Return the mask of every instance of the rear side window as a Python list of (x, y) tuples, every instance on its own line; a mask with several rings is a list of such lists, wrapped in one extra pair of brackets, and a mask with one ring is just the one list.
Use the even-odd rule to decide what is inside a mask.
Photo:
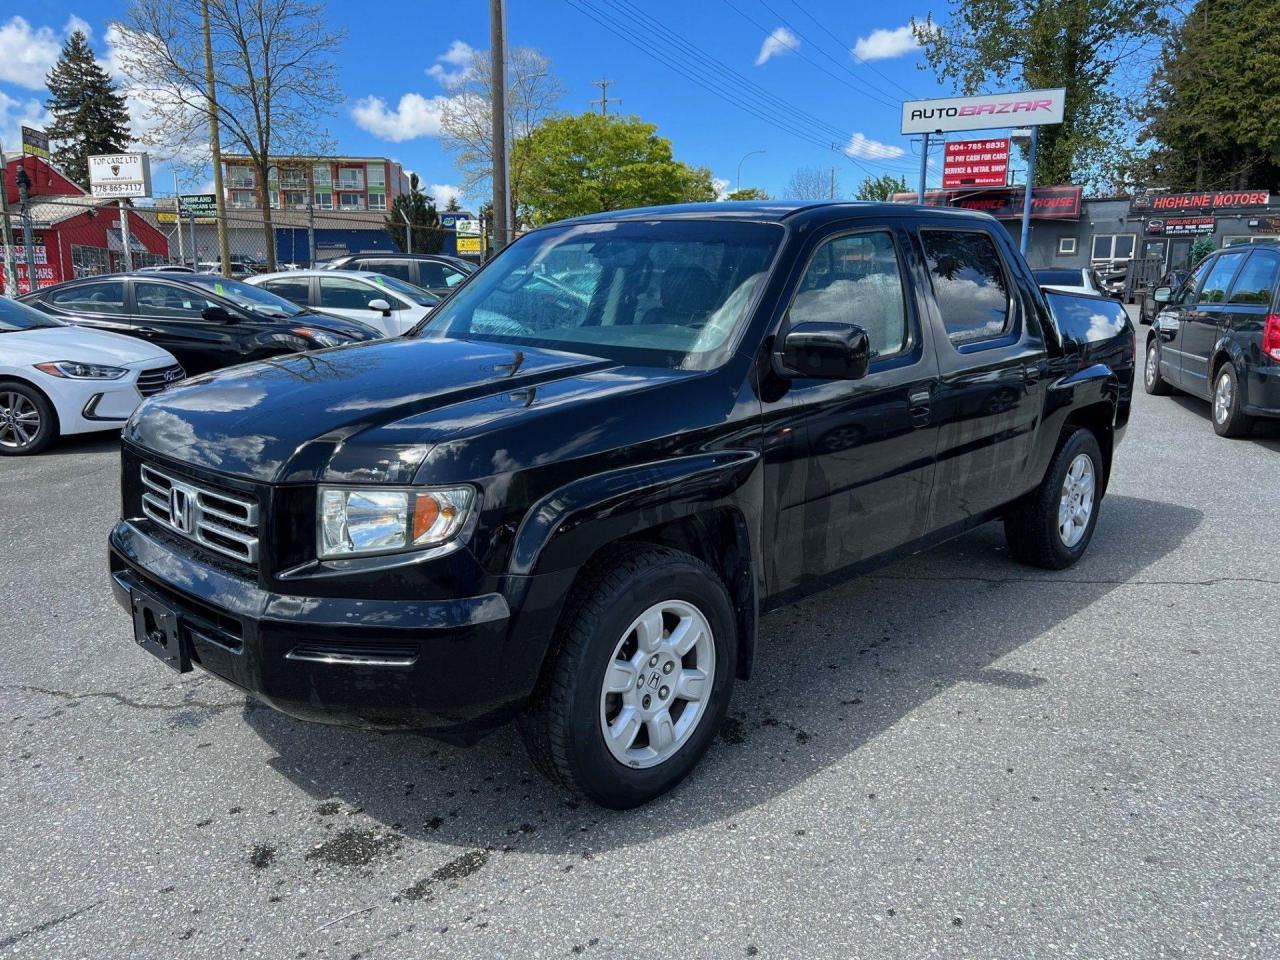
[(1270, 305), (1276, 285), (1277, 275), (1280, 271), (1280, 257), (1268, 252), (1254, 251), (1233, 284), (1228, 302), (1235, 304)]
[(422, 286), (433, 289), (454, 287), (467, 277), (463, 272), (451, 266), (433, 261), (419, 261), (419, 267)]
[(386, 260), (370, 260), (366, 261), (357, 261), (351, 268), (360, 269), (393, 277), (409, 282), (413, 282), (412, 271), (412, 263), (408, 261)]
[(263, 288), (300, 306), (307, 306), (309, 297), (309, 280), (305, 278), (270, 280), (261, 284)]
[(321, 277), (320, 282), (320, 297), (319, 304), (320, 308), (365, 310), (370, 309), (369, 304), (374, 300), (388, 300), (387, 295), (373, 286), (352, 279)]
[(121, 314), (124, 308), (124, 281), (103, 281), (80, 285), (53, 293), (49, 297), (49, 302), (59, 307), (70, 310), (106, 314)]
[(1007, 332), (1011, 322), (1010, 295), (999, 254), (992, 238), (983, 232), (926, 230), (921, 235), (937, 302), (949, 339), (958, 346), (998, 337)]
[(1215, 304), (1225, 302), (1227, 298), (1227, 291), (1232, 277), (1246, 255), (1245, 253), (1228, 253), (1220, 256), (1210, 269), (1199, 294), (1199, 303)]

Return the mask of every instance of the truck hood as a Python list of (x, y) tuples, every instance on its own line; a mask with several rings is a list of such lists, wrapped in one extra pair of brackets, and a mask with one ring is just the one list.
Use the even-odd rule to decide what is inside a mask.
[(399, 338), (294, 355), (232, 368), (187, 381), (144, 402), (125, 428), (125, 437), (134, 444), (169, 458), (231, 475), (267, 482), (329, 481), (410, 483), (433, 445), (528, 407), (539, 389), (555, 382), (559, 395), (618, 390), (620, 384), (636, 387), (646, 378), (609, 376), (602, 383), (565, 391), (564, 382), (610, 371), (615, 362), (590, 356), (480, 342)]

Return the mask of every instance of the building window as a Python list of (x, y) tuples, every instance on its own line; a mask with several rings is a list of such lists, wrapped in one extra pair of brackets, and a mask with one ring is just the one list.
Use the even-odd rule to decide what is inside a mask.
[(364, 170), (360, 168), (339, 168), (337, 185), (340, 190), (363, 190), (365, 186)]
[(331, 185), (332, 181), (332, 169), (330, 165), (326, 163), (313, 165), (313, 181), (317, 187)]
[(366, 166), (367, 172), (368, 183), (371, 190), (380, 187), (385, 188), (386, 181), (385, 174), (385, 166), (380, 163), (375, 164), (371, 163)]
[(333, 193), (326, 191), (324, 192), (317, 192), (315, 195), (315, 207), (319, 209), (324, 209), (328, 210), (333, 208)]
[(228, 174), (229, 186), (232, 188), (245, 188), (252, 189), (257, 184), (251, 167), (240, 165), (233, 165), (228, 167)]
[(299, 190), (288, 190), (283, 193), (283, 204), (286, 209), (303, 209), (306, 205), (306, 192)]
[(339, 193), (339, 209), (344, 210), (363, 210), (365, 206), (363, 194), (353, 193)]
[(368, 205), (370, 210), (385, 210), (387, 206), (385, 193), (375, 193), (371, 192), (368, 196)]
[(1266, 241), (1273, 241), (1280, 239), (1280, 235), (1270, 234), (1254, 234), (1250, 235), (1237, 235), (1224, 237), (1222, 243), (1223, 248)]
[(305, 169), (293, 167), (280, 169), (280, 183), (282, 187), (291, 190), (305, 190), (308, 186), (307, 177)]
[(75, 244), (71, 244), (71, 251), (73, 276), (77, 278), (100, 275), (109, 272), (108, 256), (106, 248)]
[(252, 209), (256, 207), (256, 198), (253, 191), (245, 190), (236, 190), (232, 192), (232, 207), (235, 209)]
[(1058, 243), (1058, 254), (1063, 256), (1074, 255), (1077, 253), (1077, 239), (1074, 237), (1061, 237)]
[(1092, 261), (1130, 260), (1133, 256), (1135, 245), (1135, 234), (1117, 234), (1113, 235), (1099, 234), (1092, 238)]

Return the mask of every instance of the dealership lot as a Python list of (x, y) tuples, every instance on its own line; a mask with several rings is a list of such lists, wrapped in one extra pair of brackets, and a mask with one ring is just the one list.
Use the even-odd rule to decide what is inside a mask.
[(137, 648), (106, 584), (105, 535), (117, 512), (116, 440), (75, 440), (37, 458), (0, 461), (0, 646), (0, 704), (4, 773), (0, 780), (0, 957), (538, 957), (674, 955), (721, 957), (1266, 957), (1280, 954), (1274, 907), (1280, 899), (1280, 662), (1275, 625), (1280, 619), (1280, 425), (1264, 424), (1246, 441), (1216, 438), (1205, 402), (1139, 395), (1094, 542), (1080, 565), (1057, 574), (1009, 562), (997, 525), (767, 616), (754, 681), (737, 689), (729, 722), (709, 756), (674, 794), (632, 813), (610, 813), (570, 799), (537, 776), (510, 730), (466, 751), (403, 735), (382, 735), (303, 724), (254, 705), (226, 685), (197, 673), (179, 678)]

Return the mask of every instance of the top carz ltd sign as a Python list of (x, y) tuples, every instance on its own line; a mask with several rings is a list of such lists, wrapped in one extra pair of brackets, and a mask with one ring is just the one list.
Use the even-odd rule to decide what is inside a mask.
[(135, 197), (147, 197), (151, 195), (151, 181), (148, 155), (144, 153), (121, 154), (92, 156), (88, 158), (90, 186), (92, 195), (100, 197), (130, 198)]
[(912, 134), (1019, 127), (1062, 123), (1065, 106), (1065, 89), (1057, 88), (1016, 93), (911, 101), (903, 102), (901, 134)]

